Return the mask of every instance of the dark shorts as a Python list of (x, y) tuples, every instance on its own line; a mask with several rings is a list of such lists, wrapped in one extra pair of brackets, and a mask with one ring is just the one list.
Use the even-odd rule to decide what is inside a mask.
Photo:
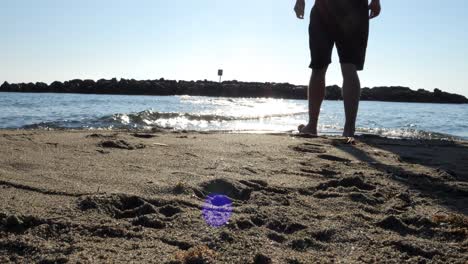
[(369, 31), (369, 21), (368, 0), (317, 0), (311, 12), (309, 31), (309, 43), (312, 60), (310, 66), (313, 69), (321, 69), (327, 66), (331, 63), (332, 51), (335, 43), (341, 63), (348, 63), (356, 65), (358, 70), (362, 70), (364, 67)]

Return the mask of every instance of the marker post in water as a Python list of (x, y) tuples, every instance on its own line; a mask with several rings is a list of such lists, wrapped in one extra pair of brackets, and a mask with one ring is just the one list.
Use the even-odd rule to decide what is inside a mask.
[(219, 69), (218, 72), (219, 80), (220, 84), (222, 79), (223, 73), (223, 69)]

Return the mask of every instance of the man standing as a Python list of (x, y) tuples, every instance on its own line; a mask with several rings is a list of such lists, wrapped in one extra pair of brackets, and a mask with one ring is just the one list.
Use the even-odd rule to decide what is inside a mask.
[[(327, 69), (331, 61), (333, 46), (336, 45), (340, 61), (343, 78), (342, 96), (343, 95), (346, 120), (343, 136), (352, 138), (355, 133), (355, 124), (359, 103), (361, 86), (357, 71), (362, 70), (364, 66), (369, 30), (369, 19), (379, 16), (381, 9), (380, 0), (371, 0), (370, 5), (367, 0), (316, 0), (311, 12), (309, 30), (309, 43), (312, 60), (310, 66), (312, 73), (308, 90), (309, 110), (309, 124), (299, 126), (299, 132), (313, 135), (317, 135), (317, 126), (321, 105), (325, 95), (325, 78)], [(294, 10), (299, 19), (304, 19), (305, 0), (297, 0)]]

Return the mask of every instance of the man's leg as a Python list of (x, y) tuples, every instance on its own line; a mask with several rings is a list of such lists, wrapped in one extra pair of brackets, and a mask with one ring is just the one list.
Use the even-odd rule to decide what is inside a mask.
[(344, 129), (343, 136), (348, 137), (353, 137), (355, 133), (355, 126), (359, 105), (360, 96), (361, 88), (359, 77), (357, 73), (357, 69), (354, 64), (342, 63), (341, 66), (343, 78), (343, 82), (342, 95), (343, 95), (346, 121)]
[(300, 127), (300, 132), (308, 134), (317, 135), (317, 128), (321, 105), (325, 96), (325, 81), (327, 66), (323, 67), (325, 68), (319, 69), (313, 69), (308, 89), (309, 116), (309, 123), (304, 127)]

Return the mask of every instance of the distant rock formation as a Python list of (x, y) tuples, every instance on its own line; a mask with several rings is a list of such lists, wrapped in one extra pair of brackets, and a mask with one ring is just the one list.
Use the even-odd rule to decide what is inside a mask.
[(423, 89), (419, 89), (415, 91), (407, 87), (401, 87), (398, 86), (394, 87), (375, 87), (371, 89), (369, 88), (363, 88), (361, 96), (362, 100), (377, 101), (404, 102), (437, 103), (450, 103), (461, 104), (468, 103), (468, 99), (461, 95), (444, 92), (439, 89), (436, 89), (432, 92)]
[[(298, 86), (287, 83), (267, 83), (249, 82), (227, 81), (220, 83), (208, 81), (178, 81), (161, 79), (157, 80), (145, 80), (141, 81), (124, 79), (118, 80), (114, 78), (110, 80), (101, 79), (97, 81), (91, 80), (74, 80), (63, 82), (55, 81), (49, 85), (40, 82), (36, 83), (23, 83), (11, 84), (4, 82), (0, 87), (0, 92), (56, 93), (102, 94), (148, 95), (181, 95), (204, 96), (227, 97), (265, 97), (291, 99), (307, 99), (307, 86)], [(363, 88), (361, 99), (371, 101), (410, 102), (441, 103), (452, 103), (461, 104), (468, 103), (468, 99), (461, 95), (447, 93), (437, 89), (432, 92), (421, 89), (414, 91), (407, 87), (395, 86), (397, 87), (385, 87)], [(341, 89), (339, 86), (327, 86), (327, 92), (326, 99), (331, 100), (342, 100)]]

